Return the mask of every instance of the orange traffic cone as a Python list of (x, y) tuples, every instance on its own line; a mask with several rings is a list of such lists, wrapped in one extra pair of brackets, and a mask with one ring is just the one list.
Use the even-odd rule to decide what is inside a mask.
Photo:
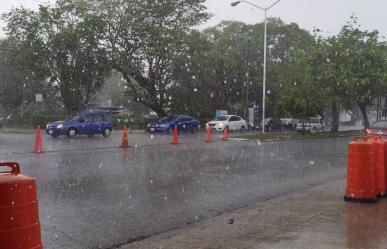
[(43, 149), (42, 139), (41, 134), (41, 130), (40, 125), (37, 126), (36, 135), (36, 141), (35, 146), (34, 153), (42, 153), (44, 152)]
[(121, 148), (129, 148), (128, 141), (128, 129), (126, 125), (125, 124), (123, 130), (123, 134)]
[(173, 139), (172, 144), (176, 145), (179, 144), (178, 139), (178, 129), (177, 125), (175, 125), (173, 133)]
[(208, 126), (207, 129), (207, 138), (206, 142), (208, 143), (212, 142), (212, 130), (210, 126)]
[(229, 131), (227, 125), (224, 129), (223, 136), (223, 140), (228, 140), (229, 136)]

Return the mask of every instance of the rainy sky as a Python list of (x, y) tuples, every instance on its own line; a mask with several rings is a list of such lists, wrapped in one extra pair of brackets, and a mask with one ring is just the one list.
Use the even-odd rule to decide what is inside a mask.
[[(269, 11), (268, 15), (271, 16), (279, 17), (288, 23), (293, 22), (298, 23), (301, 27), (311, 31), (316, 27), (321, 29), (328, 35), (332, 34), (337, 34), (342, 26), (348, 21), (350, 16), (354, 14), (358, 17), (360, 23), (364, 29), (377, 29), (383, 36), (387, 36), (387, 24), (385, 14), (387, 7), (387, 1), (383, 0), (323, 0), (281, 0), (278, 4)], [(222, 20), (233, 20), (242, 21), (250, 24), (263, 21), (263, 12), (243, 3), (235, 7), (231, 7), (230, 4), (233, 0), (207, 0), (206, 4), (213, 16), (203, 27), (213, 26), (217, 24)], [(29, 8), (37, 8), (38, 5), (44, 3), (54, 3), (54, 0), (0, 0), (0, 12), (4, 12), (8, 11), (13, 7), (23, 5)], [(249, 0), (257, 5), (268, 6), (276, 0)], [(0, 26), (3, 27), (4, 23), (0, 21)], [(4, 36), (4, 32), (0, 32), (0, 36)]]

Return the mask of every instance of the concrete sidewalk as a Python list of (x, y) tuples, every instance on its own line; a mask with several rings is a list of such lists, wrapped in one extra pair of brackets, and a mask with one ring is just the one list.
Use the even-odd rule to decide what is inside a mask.
[(387, 248), (387, 200), (381, 198), (377, 204), (360, 204), (343, 202), (343, 195), (345, 191), (345, 179), (341, 179), (311, 188), (301, 192), (282, 196), (261, 202), (253, 206), (244, 208), (174, 230), (122, 246), (121, 249), (248, 249), (268, 248), (273, 249), (325, 249), (329, 248), (336, 249), (341, 248), (362, 249)]

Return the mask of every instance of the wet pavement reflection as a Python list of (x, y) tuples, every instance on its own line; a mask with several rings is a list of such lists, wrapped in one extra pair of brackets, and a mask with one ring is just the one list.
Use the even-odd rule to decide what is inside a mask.
[(18, 150), (27, 152), (31, 138), (24, 135), (15, 135), (14, 140), (9, 137), (0, 137), (4, 140), (13, 141), (6, 149), (13, 152), (1, 153), (0, 160), (15, 160), (21, 163), (24, 173), (37, 177), (43, 237), (46, 249), (74, 249), (107, 248), (177, 227), (276, 196), (304, 189), (345, 175), (347, 139), (329, 139), (272, 143), (221, 141), (206, 144), (204, 135), (185, 135), (180, 138), (180, 145), (170, 145), (170, 136), (152, 136), (140, 134), (129, 136), (130, 149), (117, 148), (120, 142), (120, 137), (102, 138), (56, 139), (45, 138), (45, 144), (51, 148), (51, 152), (38, 155), (27, 153), (17, 153)]
[(362, 204), (348, 203), (345, 207), (345, 213), (347, 233), (347, 248), (350, 249), (379, 248), (387, 248), (387, 199), (383, 199), (375, 204)]

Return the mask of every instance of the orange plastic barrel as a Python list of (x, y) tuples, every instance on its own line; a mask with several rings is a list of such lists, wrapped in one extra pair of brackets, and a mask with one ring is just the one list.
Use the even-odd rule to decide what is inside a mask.
[(377, 197), (375, 175), (375, 171), (374, 148), (373, 143), (364, 137), (358, 137), (349, 143), (348, 150), (347, 184), (346, 193), (344, 197), (344, 201), (365, 202), (377, 202)]
[(383, 138), (379, 137), (373, 136), (375, 137), (367, 137), (367, 140), (372, 142), (374, 147), (375, 172), (375, 186), (376, 192), (379, 197), (384, 197), (386, 193), (385, 169), (385, 161), (384, 152), (385, 142), (381, 139)]
[[(0, 249), (42, 249), (40, 227), (36, 189), (36, 183), (35, 179), (21, 174), (19, 164), (15, 163), (0, 163)], [(5, 167), (9, 168), (9, 171), (3, 171)]]
[[(387, 139), (385, 139), (387, 138), (383, 139), (384, 145), (384, 169), (385, 183), (385, 188), (387, 193)], [(386, 193), (385, 196), (383, 197), (386, 197)]]

